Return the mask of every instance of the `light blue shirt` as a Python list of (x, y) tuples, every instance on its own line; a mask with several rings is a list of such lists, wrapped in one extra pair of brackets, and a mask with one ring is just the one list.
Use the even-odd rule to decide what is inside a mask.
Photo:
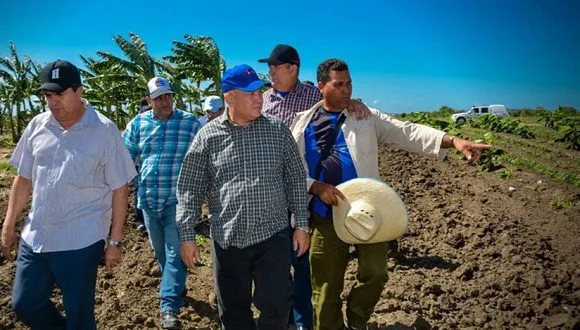
[(133, 163), (117, 128), (109, 119), (97, 112), (85, 101), (86, 110), (80, 121), (66, 130), (56, 121), (49, 111), (36, 116), (27, 126), (9, 162), (18, 169), (19, 175), (32, 181), (32, 205), (21, 234), (22, 239), (31, 246), (34, 252), (50, 252), (82, 249), (108, 237), (112, 213), (112, 192), (128, 183), (136, 174)]
[(152, 110), (138, 115), (129, 123), (123, 135), (125, 145), (129, 151), (132, 158), (139, 167), (138, 197), (137, 206), (141, 209), (146, 208), (153, 211), (162, 211), (165, 207), (177, 204), (176, 189), (178, 177), (184, 157), (193, 139), (200, 127), (199, 120), (192, 114), (176, 109), (167, 120), (161, 120), (155, 117)]

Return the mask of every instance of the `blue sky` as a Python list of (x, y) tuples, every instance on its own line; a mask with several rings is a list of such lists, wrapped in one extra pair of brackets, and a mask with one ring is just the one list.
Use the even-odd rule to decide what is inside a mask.
[(170, 54), (171, 40), (183, 40), (184, 34), (213, 36), (229, 66), (244, 63), (250, 64), (259, 72), (266, 73), (267, 67), (256, 60), (265, 57), (277, 43), (286, 43), (297, 47), (302, 60), (301, 79), (315, 80), (317, 64), (330, 57), (339, 57), (349, 63), (354, 89), (353, 94), (379, 109), (390, 113), (435, 110), (444, 105), (459, 109), (469, 108), (473, 104), (501, 103), (513, 108), (542, 106), (551, 109), (561, 105), (580, 106), (580, 0), (488, 0), (308, 1), (250, 3), (241, 1), (74, 1), (64, 0), (52, 3), (33, 0), (5, 1), (0, 2), (0, 56), (7, 56), (9, 41), (14, 41), (20, 55), (28, 55), (39, 62), (48, 62), (57, 58), (66, 59), (80, 65), (79, 54), (95, 57), (97, 49), (121, 54), (112, 40), (113, 35), (128, 36), (128, 32), (136, 32), (145, 40), (152, 55), (158, 57)]

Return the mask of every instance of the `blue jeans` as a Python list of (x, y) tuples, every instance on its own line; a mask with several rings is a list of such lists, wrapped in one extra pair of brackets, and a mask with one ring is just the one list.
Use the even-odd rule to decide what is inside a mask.
[[(298, 257), (292, 245), (291, 250), (291, 262), (294, 270), (293, 283), (293, 313), (291, 313), (291, 322), (297, 326), (302, 326), (312, 328), (313, 322), (312, 292), (310, 276), (309, 251), (306, 251), (302, 256)], [(291, 246), (292, 244), (292, 240), (290, 240)]]
[(173, 312), (177, 313), (184, 304), (184, 300), (183, 295), (185, 291), (185, 286), (187, 270), (180, 257), (180, 243), (177, 230), (176, 219), (176, 204), (166, 206), (162, 211), (153, 211), (146, 208), (143, 209), (144, 221), (149, 234), (150, 242), (160, 266), (162, 276), (161, 280), (160, 295), (161, 300), (160, 304), (161, 312)]
[[(104, 240), (82, 249), (66, 251), (34, 253), (30, 246), (21, 239), (16, 264), (16, 272), (12, 295), (12, 306), (19, 318), (32, 329), (87, 330), (96, 329), (94, 310), (95, 290), (97, 267), (104, 254)], [(55, 283), (61, 289), (66, 319), (58, 312), (50, 299)]]

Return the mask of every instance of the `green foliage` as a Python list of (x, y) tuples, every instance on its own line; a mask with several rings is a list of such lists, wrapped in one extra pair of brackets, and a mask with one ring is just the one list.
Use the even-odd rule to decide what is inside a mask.
[(431, 127), (445, 132), (451, 135), (459, 135), (455, 125), (452, 121), (448, 120), (444, 120), (435, 118), (432, 114), (423, 112), (420, 113), (414, 112), (409, 115), (408, 121), (415, 123)]
[(0, 135), (0, 147), (3, 147), (10, 148), (14, 146), (14, 144), (12, 141), (10, 136), (6, 135)]
[(206, 244), (207, 243), (207, 239), (203, 236), (199, 234), (196, 234), (195, 237), (195, 241), (198, 246), (201, 246)]
[(0, 171), (4, 172), (8, 172), (13, 175), (16, 175), (17, 173), (17, 169), (11, 166), (8, 162), (4, 161), (0, 162)]
[(523, 109), (513, 110), (509, 110), (509, 115), (512, 117), (526, 117), (535, 116), (535, 111), (529, 108), (525, 108)]
[(551, 200), (550, 204), (553, 209), (563, 209), (570, 208), (574, 204), (572, 200), (568, 199), (561, 199), (557, 198)]
[[(478, 161), (477, 164), (482, 166), (482, 170), (488, 172), (494, 171), (503, 167), (500, 163), (498, 159), (501, 156), (505, 154), (505, 150), (498, 148), (490, 148), (482, 151), (481, 157)], [(486, 132), (483, 136), (483, 140), (479, 140), (473, 141), (476, 143), (480, 143), (493, 144), (495, 141), (495, 136), (490, 132)]]
[(445, 118), (451, 116), (455, 111), (454, 109), (445, 105), (444, 104), (439, 110), (432, 113), (433, 116), (437, 117), (441, 117)]
[(513, 177), (513, 171), (508, 169), (502, 169), (498, 172), (500, 177), (503, 180), (509, 179)]
[(557, 142), (563, 142), (567, 144), (568, 149), (576, 150), (580, 150), (580, 132), (579, 125), (574, 124), (564, 125), (559, 127), (558, 132), (562, 135), (554, 140)]
[(505, 150), (498, 148), (491, 148), (482, 151), (481, 157), (478, 161), (477, 164), (482, 166), (482, 170), (488, 172), (492, 172), (499, 169), (503, 167), (499, 161), (499, 157), (505, 154)]
[(558, 131), (558, 136), (553, 140), (556, 142), (562, 142), (566, 144), (568, 149), (575, 150), (580, 150), (580, 118), (576, 116), (576, 109), (572, 107), (561, 107), (559, 106), (557, 110), (553, 112), (545, 111), (545, 110), (538, 113), (538, 122), (543, 122), (545, 127), (551, 129)]
[(557, 170), (550, 166), (540, 163), (535, 160), (524, 157), (516, 157), (505, 154), (498, 157), (497, 160), (502, 163), (508, 163), (514, 166), (518, 166), (527, 168), (537, 173), (547, 175), (555, 179), (560, 182), (563, 182), (571, 184), (575, 186), (580, 187), (580, 176), (575, 175), (567, 172)]
[(480, 128), (490, 130), (494, 132), (513, 134), (520, 136), (524, 138), (535, 138), (535, 136), (527, 127), (524, 123), (519, 120), (515, 120), (510, 118), (500, 118), (492, 114), (487, 114), (477, 118), (471, 122), (471, 126), (475, 128)]

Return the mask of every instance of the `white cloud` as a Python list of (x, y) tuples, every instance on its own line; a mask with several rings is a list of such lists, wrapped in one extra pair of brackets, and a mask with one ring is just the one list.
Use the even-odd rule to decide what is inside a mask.
[(373, 105), (377, 105), (381, 102), (378, 100), (374, 100), (373, 103)]

